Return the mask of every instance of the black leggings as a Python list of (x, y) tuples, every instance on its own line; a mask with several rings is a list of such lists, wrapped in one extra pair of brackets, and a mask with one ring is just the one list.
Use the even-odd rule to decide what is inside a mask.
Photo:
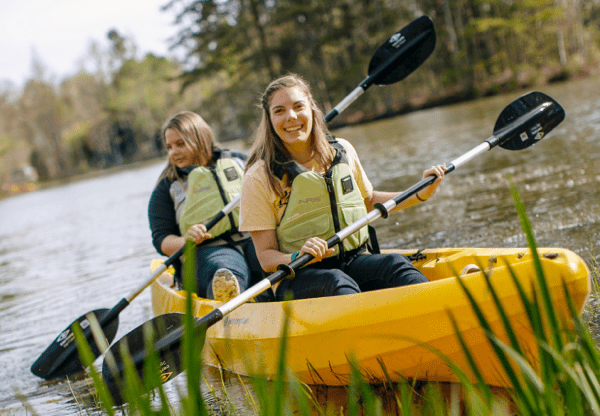
[(341, 295), (359, 293), (363, 291), (381, 288), (387, 288), (428, 282), (427, 278), (403, 255), (396, 253), (389, 254), (367, 254), (359, 255), (345, 267), (343, 271), (335, 266), (339, 263), (335, 259), (323, 261), (296, 271), (295, 279), (282, 281), (277, 289), (276, 300), (283, 300), (287, 292), (291, 292), (294, 299), (299, 299)]

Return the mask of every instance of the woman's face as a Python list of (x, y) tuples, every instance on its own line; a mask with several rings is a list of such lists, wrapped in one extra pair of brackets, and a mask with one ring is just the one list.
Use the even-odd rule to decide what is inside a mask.
[(193, 149), (189, 147), (181, 135), (175, 129), (167, 129), (165, 133), (166, 145), (168, 156), (174, 165), (179, 168), (184, 168), (198, 163)]
[(270, 102), (269, 113), (274, 130), (286, 146), (294, 147), (298, 145), (307, 145), (312, 132), (313, 116), (308, 97), (302, 91), (299, 87), (291, 87), (281, 89), (274, 93)]

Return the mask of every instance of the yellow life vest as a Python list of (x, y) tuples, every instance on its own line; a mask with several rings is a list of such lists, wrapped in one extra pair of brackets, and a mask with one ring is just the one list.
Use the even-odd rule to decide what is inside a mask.
[[(367, 210), (362, 196), (350, 169), (344, 148), (338, 142), (330, 142), (336, 151), (336, 155), (329, 170), (323, 175), (308, 170), (298, 163), (289, 160), (282, 164), (282, 169), (274, 169), (277, 176), (283, 177), (284, 172), (288, 174), (292, 182), (289, 200), (281, 220), (276, 230), (280, 252), (289, 253), (299, 251), (307, 239), (315, 236), (326, 240), (334, 235), (338, 231), (367, 215)], [(342, 251), (337, 244), (334, 255), (343, 260), (345, 253), (363, 247), (368, 239), (368, 229), (364, 227), (351, 235), (342, 242)]]
[[(243, 172), (240, 166), (228, 156), (227, 152), (221, 152), (220, 157), (216, 159), (214, 165), (210, 167), (196, 167), (189, 174), (187, 178), (187, 189), (185, 203), (179, 217), (179, 225), (182, 236), (194, 224), (206, 223), (214, 217), (232, 200), (241, 192), (241, 188)], [(210, 231), (214, 238), (229, 232), (237, 232), (239, 224), (239, 205), (231, 213), (216, 224)]]

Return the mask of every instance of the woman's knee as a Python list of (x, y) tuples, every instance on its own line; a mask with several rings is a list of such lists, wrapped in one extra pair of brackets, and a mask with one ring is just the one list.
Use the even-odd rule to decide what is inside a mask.
[(278, 300), (282, 300), (285, 292), (292, 292), (294, 298), (298, 299), (324, 297), (360, 293), (360, 289), (357, 283), (351, 278), (340, 270), (336, 269), (304, 269), (297, 274), (293, 281), (283, 281), (277, 291), (277, 296)]
[(336, 296), (350, 294), (360, 293), (361, 291), (356, 281), (346, 274), (338, 270), (335, 270), (340, 273), (335, 273), (331, 278), (330, 282), (330, 286), (331, 296)]
[(425, 283), (429, 281), (422, 272), (415, 267), (409, 259), (402, 255), (397, 253), (394, 253), (387, 256), (388, 267), (390, 273), (393, 277), (394, 283), (393, 281), (394, 286), (410, 285), (420, 283)]
[(339, 269), (321, 269), (318, 273), (318, 281), (317, 283), (323, 294), (322, 296), (335, 296), (358, 293), (361, 291), (355, 280)]

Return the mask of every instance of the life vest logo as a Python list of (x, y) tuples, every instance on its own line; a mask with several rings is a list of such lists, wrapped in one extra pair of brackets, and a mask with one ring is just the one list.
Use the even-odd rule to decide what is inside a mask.
[(344, 196), (345, 195), (353, 191), (354, 187), (353, 189), (352, 179), (350, 175), (347, 176), (341, 179), (342, 192)]
[(406, 42), (406, 38), (400, 33), (396, 33), (389, 39), (389, 43), (395, 48), (397, 49), (398, 48)]
[(308, 198), (301, 200), (299, 200), (298, 204), (299, 204), (306, 203), (304, 204), (311, 203), (317, 203), (321, 201), (321, 198), (315, 197), (317, 198)]
[(228, 181), (233, 181), (238, 179), (240, 177), (239, 176), (235, 168), (233, 167), (231, 167), (224, 170), (224, 173)]
[(207, 191), (211, 189), (211, 186), (209, 185), (202, 187), (193, 190), (193, 191), (194, 194)]

